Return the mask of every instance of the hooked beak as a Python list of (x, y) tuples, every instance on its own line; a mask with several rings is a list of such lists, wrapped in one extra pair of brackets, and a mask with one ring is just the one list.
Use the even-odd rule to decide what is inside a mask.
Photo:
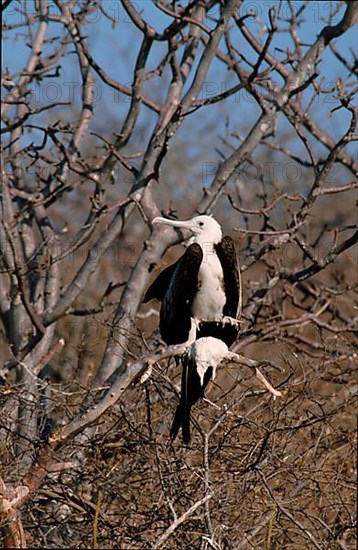
[(152, 220), (152, 224), (165, 224), (170, 225), (174, 227), (184, 228), (185, 229), (192, 230), (192, 222), (191, 220), (185, 221), (174, 220), (161, 217), (157, 217)]

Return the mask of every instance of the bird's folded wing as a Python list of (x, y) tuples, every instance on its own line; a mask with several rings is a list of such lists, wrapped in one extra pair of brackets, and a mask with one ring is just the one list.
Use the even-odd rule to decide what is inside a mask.
[(220, 243), (215, 246), (216, 251), (223, 269), (225, 292), (227, 299), (223, 312), (227, 316), (235, 318), (239, 318), (241, 314), (242, 304), (242, 297), (241, 278), (238, 260), (235, 249), (235, 245), (233, 239), (229, 236), (225, 236)]

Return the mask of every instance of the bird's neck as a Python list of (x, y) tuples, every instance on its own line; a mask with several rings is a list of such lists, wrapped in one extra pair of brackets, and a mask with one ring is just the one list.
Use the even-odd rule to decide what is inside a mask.
[(213, 253), (215, 252), (215, 247), (217, 243), (210, 240), (210, 236), (209, 238), (204, 236), (196, 236), (191, 239), (190, 239), (188, 243), (189, 245), (195, 243), (199, 244), (203, 250), (204, 252)]

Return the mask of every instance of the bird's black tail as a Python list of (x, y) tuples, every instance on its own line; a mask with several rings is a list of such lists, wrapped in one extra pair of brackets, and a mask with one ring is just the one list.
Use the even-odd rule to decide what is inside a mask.
[(187, 355), (181, 357), (182, 368), (181, 383), (181, 392), (180, 401), (175, 414), (170, 433), (171, 440), (174, 440), (181, 426), (182, 429), (183, 442), (187, 445), (190, 441), (190, 413), (192, 405), (192, 401), (190, 387), (191, 386), (189, 378), (190, 378), (191, 368), (190, 361)]
[(170, 432), (170, 437), (173, 441), (176, 437), (180, 428), (182, 428), (182, 434), (184, 443), (187, 444), (190, 442), (190, 409), (186, 408), (185, 407), (181, 400), (176, 410), (174, 418), (172, 424)]
[(181, 391), (181, 395), (179, 404), (176, 410), (171, 429), (170, 434), (171, 439), (174, 440), (181, 426), (182, 429), (183, 442), (187, 445), (190, 441), (190, 415), (192, 406), (201, 398), (204, 396), (204, 390), (212, 375), (212, 367), (208, 368), (205, 374), (202, 387), (197, 370), (195, 360), (187, 355), (184, 355), (181, 360), (182, 364)]

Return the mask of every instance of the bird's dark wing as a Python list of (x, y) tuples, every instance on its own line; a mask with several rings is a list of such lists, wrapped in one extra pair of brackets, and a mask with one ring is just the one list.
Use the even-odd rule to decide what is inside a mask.
[(223, 269), (225, 292), (227, 299), (223, 310), (223, 314), (234, 318), (240, 318), (242, 306), (242, 301), (241, 297), (242, 293), (241, 284), (241, 276), (233, 239), (229, 236), (225, 236), (219, 244), (215, 245), (215, 248)]
[(148, 288), (142, 301), (145, 303), (153, 299), (158, 299), (156, 300), (162, 301), (169, 286), (171, 278), (177, 266), (181, 259), (176, 262), (168, 266), (164, 269), (160, 273), (157, 277)]
[(191, 306), (198, 288), (198, 274), (203, 256), (201, 246), (195, 243), (188, 247), (185, 253), (177, 263), (170, 279), (170, 282), (163, 298), (160, 314), (160, 331), (163, 339), (168, 345), (184, 343), (187, 340), (191, 326)]
[(176, 410), (171, 429), (170, 434), (171, 439), (174, 440), (181, 426), (182, 429), (183, 442), (187, 445), (190, 441), (190, 415), (192, 406), (199, 400), (197, 399), (204, 397), (204, 391), (212, 375), (212, 367), (209, 367), (205, 373), (202, 387), (197, 370), (195, 360), (187, 355), (183, 355), (182, 362), (181, 395), (179, 404)]

